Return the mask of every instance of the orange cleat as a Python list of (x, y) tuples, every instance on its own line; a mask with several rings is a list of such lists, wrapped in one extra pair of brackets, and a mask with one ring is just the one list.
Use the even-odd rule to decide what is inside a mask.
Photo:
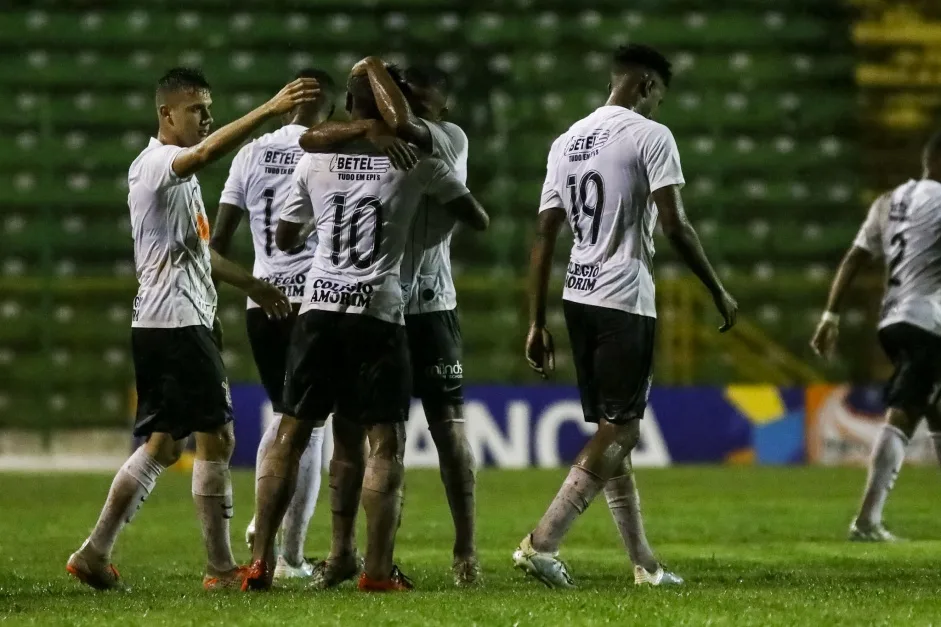
[(120, 584), (120, 575), (114, 565), (105, 561), (98, 563), (87, 558), (79, 551), (70, 556), (66, 568), (67, 572), (81, 582), (97, 590), (107, 590), (117, 588)]
[(404, 575), (396, 565), (394, 565), (389, 578), (385, 580), (374, 580), (369, 578), (364, 571), (361, 575), (358, 584), (358, 590), (365, 592), (391, 592), (408, 591), (414, 589), (414, 584), (408, 577)]
[(246, 566), (239, 566), (231, 571), (221, 574), (215, 574), (205, 573), (203, 580), (203, 588), (208, 591), (218, 590), (232, 588), (238, 588), (242, 586), (243, 582), (249, 574), (250, 567)]
[(271, 569), (265, 560), (260, 559), (255, 561), (248, 567), (244, 567), (242, 575), (241, 591), (266, 591), (271, 589), (273, 578), (273, 569)]

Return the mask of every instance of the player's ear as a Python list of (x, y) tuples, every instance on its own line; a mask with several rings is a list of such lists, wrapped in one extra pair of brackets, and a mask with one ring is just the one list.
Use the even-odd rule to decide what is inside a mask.
[(158, 115), (159, 119), (167, 121), (172, 124), (172, 119), (170, 113), (170, 107), (166, 104), (160, 104), (158, 107)]

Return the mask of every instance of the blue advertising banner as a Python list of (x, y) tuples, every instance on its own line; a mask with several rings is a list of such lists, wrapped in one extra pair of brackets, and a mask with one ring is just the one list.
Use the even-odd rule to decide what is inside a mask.
[[(804, 390), (749, 385), (720, 388), (656, 388), (651, 391), (647, 412), (641, 424), (641, 441), (632, 458), (637, 466), (662, 466), (674, 463), (712, 463), (721, 462), (787, 464), (804, 462)], [(465, 388), (467, 434), (480, 465), (507, 468), (568, 466), (596, 428), (584, 422), (576, 388), (568, 386), (546, 385), (520, 386), (486, 385)], [(274, 417), (263, 389), (256, 385), (236, 385), (232, 387), (237, 445), (232, 465), (252, 467), (262, 431)], [(411, 404), (405, 464), (415, 467), (436, 467), (437, 456), (420, 403)], [(333, 445), (328, 431), (326, 463)]]

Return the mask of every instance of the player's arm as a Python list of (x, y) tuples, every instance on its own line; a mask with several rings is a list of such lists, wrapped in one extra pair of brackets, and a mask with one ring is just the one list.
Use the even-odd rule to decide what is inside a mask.
[(475, 231), (484, 231), (488, 229), (490, 222), (489, 216), (485, 209), (470, 192), (444, 203), (443, 208), (456, 220), (468, 226)]
[(393, 166), (399, 170), (410, 170), (418, 162), (418, 156), (407, 142), (396, 137), (386, 124), (377, 120), (357, 120), (348, 122), (336, 121), (328, 121), (308, 129), (300, 138), (299, 145), (307, 153), (330, 153), (339, 151), (348, 143), (359, 140), (366, 140), (388, 157)]
[(299, 246), (303, 246), (315, 226), (313, 206), (306, 180), (311, 161), (310, 155), (305, 155), (297, 165), (293, 177), (292, 190), (288, 201), (280, 212), (278, 225), (275, 234), (275, 243), (279, 250), (286, 252), (294, 252)]
[(431, 133), (426, 124), (413, 113), (405, 96), (388, 71), (383, 60), (375, 56), (370, 56), (357, 63), (352, 70), (351, 74), (365, 73), (369, 78), (380, 114), (384, 120), (397, 136), (416, 145), (423, 151), (430, 154), (433, 149), (433, 141)]
[(313, 101), (320, 92), (316, 79), (300, 78), (288, 84), (269, 101), (241, 118), (217, 130), (197, 145), (179, 152), (174, 159), (171, 166), (175, 174), (181, 178), (189, 177), (239, 146), (255, 129), (268, 120), (291, 110), (297, 105)]
[(227, 283), (241, 290), (260, 306), (270, 318), (284, 319), (291, 314), (291, 304), (285, 295), (277, 288), (255, 277), (251, 273), (220, 255), (217, 251), (210, 249), (210, 259), (213, 279), (220, 282)]
[(874, 202), (853, 244), (845, 254), (838, 267), (829, 292), (825, 310), (810, 342), (812, 349), (820, 356), (828, 358), (832, 357), (837, 343), (839, 327), (839, 315), (846, 296), (860, 270), (876, 257), (881, 248), (881, 216), (887, 208), (890, 196), (885, 194)]
[(661, 187), (651, 194), (659, 212), (660, 224), (664, 234), (684, 262), (710, 292), (718, 310), (723, 317), (724, 323), (720, 328), (721, 333), (727, 331), (735, 324), (738, 304), (726, 290), (703, 250), (699, 237), (688, 219), (683, 206), (679, 185), (674, 184)]
[(210, 241), (210, 247), (222, 256), (227, 256), (231, 248), (231, 243), (235, 233), (242, 219), (243, 209), (234, 205), (220, 202), (217, 214), (215, 224)]
[(534, 243), (531, 250), (528, 283), (529, 329), (526, 344), (526, 357), (531, 368), (545, 378), (554, 370), (555, 366), (553, 339), (547, 328), (546, 315), (549, 285), (554, 251), (560, 229), (566, 218), (565, 209), (561, 207), (542, 209), (539, 215)]

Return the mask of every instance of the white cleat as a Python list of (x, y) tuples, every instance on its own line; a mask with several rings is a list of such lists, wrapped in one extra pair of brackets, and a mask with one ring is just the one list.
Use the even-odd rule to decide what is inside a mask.
[(512, 556), (515, 567), (538, 580), (548, 587), (568, 589), (575, 588), (576, 586), (564, 562), (558, 558), (558, 553), (538, 552), (533, 548), (531, 534), (524, 538)]
[(667, 586), (680, 585), (684, 585), (684, 580), (676, 574), (664, 570), (662, 566), (658, 565), (656, 572), (651, 573), (641, 566), (638, 565), (634, 567), (635, 581), (635, 585)]
[(278, 580), (308, 578), (312, 576), (314, 568), (312, 563), (305, 558), (299, 566), (293, 566), (286, 561), (284, 557), (279, 555), (277, 559), (276, 566), (274, 573), (274, 579)]
[(855, 542), (892, 543), (901, 541), (901, 539), (890, 532), (886, 528), (881, 522), (870, 526), (863, 526), (859, 525), (858, 521), (854, 521), (851, 525), (849, 530), (848, 539)]
[(246, 529), (245, 536), (245, 540), (248, 547), (249, 551), (253, 551), (253, 548), (255, 536), (255, 518), (253, 517), (248, 525)]

